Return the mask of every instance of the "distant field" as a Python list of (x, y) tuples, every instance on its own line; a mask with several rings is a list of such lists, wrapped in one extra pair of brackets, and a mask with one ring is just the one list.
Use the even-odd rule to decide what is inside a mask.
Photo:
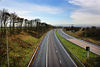
[[(59, 35), (57, 31), (56, 33), (57, 37), (59, 38), (66, 50), (68, 50), (69, 49), (80, 61), (88, 67), (88, 66), (91, 67), (95, 67), (99, 64), (100, 60), (99, 61), (100, 57), (100, 56), (97, 55), (91, 52), (89, 54), (90, 56), (88, 57), (90, 57), (88, 61), (86, 57), (87, 51), (86, 50), (76, 45), (71, 42), (68, 41)], [(76, 62), (78, 61), (76, 60), (75, 58)], [(98, 60), (98, 58), (99, 58), (99, 59)]]

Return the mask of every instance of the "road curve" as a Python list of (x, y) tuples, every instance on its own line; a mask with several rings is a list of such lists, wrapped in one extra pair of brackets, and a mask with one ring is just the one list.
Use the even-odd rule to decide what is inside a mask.
[(33, 62), (32, 67), (77, 67), (77, 66), (69, 55), (60, 42), (57, 37), (55, 33), (55, 30), (50, 30), (52, 31), (48, 32), (43, 41), (41, 45), (35, 58)]
[(70, 35), (69, 35), (62, 31), (62, 29), (58, 29), (58, 33), (64, 38), (67, 40), (72, 41), (70, 42), (74, 43), (79, 46), (85, 49), (86, 49), (86, 46), (89, 46), (90, 47), (90, 51), (98, 55), (100, 55), (100, 46), (97, 46), (91, 43), (87, 42), (83, 40), (78, 39)]

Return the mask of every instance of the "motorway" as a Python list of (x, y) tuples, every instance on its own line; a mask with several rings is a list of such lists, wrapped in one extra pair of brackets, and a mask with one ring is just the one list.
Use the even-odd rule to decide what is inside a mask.
[(47, 33), (47, 34), (43, 40), (38, 51), (34, 60), (33, 59), (32, 67), (77, 67), (77, 66), (70, 56), (64, 48), (60, 42), (56, 35), (55, 30), (51, 30), (51, 31)]
[(96, 46), (95, 44), (90, 43), (83, 40), (78, 39), (70, 35), (69, 35), (62, 31), (62, 29), (58, 29), (58, 33), (64, 38), (69, 41), (85, 49), (86, 49), (86, 46), (89, 46), (90, 47), (90, 51), (98, 55), (100, 55), (100, 46)]

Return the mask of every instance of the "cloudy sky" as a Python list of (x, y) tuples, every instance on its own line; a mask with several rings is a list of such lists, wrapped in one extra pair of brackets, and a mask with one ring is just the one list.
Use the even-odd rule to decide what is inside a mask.
[(41, 20), (46, 22), (50, 24), (65, 24), (63, 25), (70, 24), (81, 24), (85, 25), (83, 24), (90, 25), (100, 25), (100, 0), (0, 0), (0, 10), (2, 10), (4, 8), (8, 9), (9, 12), (17, 12), (15, 13), (19, 15), (18, 16), (29, 19), (40, 18)]

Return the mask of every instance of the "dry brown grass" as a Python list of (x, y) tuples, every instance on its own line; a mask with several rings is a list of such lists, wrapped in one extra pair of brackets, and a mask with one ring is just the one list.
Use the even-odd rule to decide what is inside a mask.
[[(16, 67), (25, 67), (28, 63), (30, 59), (32, 54), (33, 54), (33, 52), (38, 45), (38, 41), (39, 43), (40, 39), (34, 37), (27, 33), (23, 32), (19, 33), (21, 34), (15, 34), (11, 36), (8, 37), (9, 41), (8, 39), (9, 51), (9, 57), (10, 61), (9, 59), (10, 63), (10, 66), (13, 67), (13, 66)], [(6, 60), (7, 62), (6, 56), (6, 41), (5, 40), (7, 39), (3, 40), (5, 44), (5, 45), (2, 45), (3, 48), (1, 48), (2, 51), (1, 53), (1, 50), (0, 53), (1, 54), (3, 53), (2, 52), (4, 53), (2, 54), (5, 55), (5, 57), (4, 56), (1, 57), (1, 55), (0, 56), (2, 62), (0, 62), (2, 65), (1, 67), (6, 67), (7, 63), (8, 62), (5, 63)]]

